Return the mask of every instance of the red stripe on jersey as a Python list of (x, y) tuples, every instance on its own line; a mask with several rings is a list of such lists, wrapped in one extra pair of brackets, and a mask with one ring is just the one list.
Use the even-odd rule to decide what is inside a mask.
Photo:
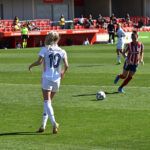
[(128, 49), (127, 47), (128, 52), (127, 59), (128, 64), (138, 65), (137, 64), (139, 63), (139, 59), (141, 54), (143, 51), (143, 44), (142, 44), (139, 42), (138, 42), (135, 44), (132, 42), (128, 44)]
[(138, 46), (135, 46), (135, 53), (133, 63), (134, 64), (138, 64), (139, 59), (139, 55), (137, 54), (136, 54), (138, 51)]
[(131, 43), (131, 57), (130, 62), (132, 63), (134, 61), (134, 57), (133, 52), (134, 54), (135, 49), (134, 45)]

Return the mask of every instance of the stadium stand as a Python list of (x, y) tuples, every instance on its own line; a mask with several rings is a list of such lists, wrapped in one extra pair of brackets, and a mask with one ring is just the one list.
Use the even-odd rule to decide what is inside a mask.
[[(29, 23), (30, 25), (29, 33), (31, 40), (32, 38), (32, 42), (29, 46), (33, 47), (34, 46), (40, 46), (37, 43), (42, 40), (44, 39), (44, 38), (50, 30), (56, 30), (62, 35), (63, 35), (65, 39), (61, 44), (64, 45), (68, 45), (68, 39), (72, 40), (73, 41), (69, 43), (76, 44), (82, 44), (84, 40), (87, 36), (89, 40), (91, 44), (92, 44), (97, 41), (94, 41), (95, 37), (95, 34), (106, 34), (107, 32), (107, 25), (110, 21), (110, 17), (104, 17), (106, 25), (105, 27), (100, 26), (98, 27), (97, 28), (96, 19), (93, 19), (93, 25), (88, 27), (88, 29), (86, 25), (88, 18), (84, 18), (84, 23), (83, 25), (79, 24), (79, 18), (74, 18), (74, 20), (72, 21), (67, 21), (69, 22), (71, 27), (67, 27), (67, 29), (61, 29), (58, 22), (53, 22), (52, 20), (46, 19), (39, 19), (24, 21), (19, 21), (20, 25), (20, 28), (16, 31), (13, 24), (13, 20), (0, 20), (0, 37), (5, 40), (9, 38), (11, 39), (11, 43), (10, 47), (15, 47), (17, 42), (19, 41), (21, 36), (20, 29), (23, 25)], [(134, 28), (134, 30), (148, 32), (150, 31), (150, 26), (149, 28), (150, 23), (150, 19), (149, 17), (131, 16), (130, 18), (130, 22), (126, 22), (124, 18), (118, 18), (116, 19), (116, 23), (121, 23), (123, 28), (126, 32), (131, 32)], [(73, 39), (75, 34), (82, 35), (78, 38), (79, 42)], [(142, 23), (142, 26), (140, 26), (140, 23)], [(39, 37), (38, 41), (37, 37)], [(69, 35), (67, 36), (64, 35)]]

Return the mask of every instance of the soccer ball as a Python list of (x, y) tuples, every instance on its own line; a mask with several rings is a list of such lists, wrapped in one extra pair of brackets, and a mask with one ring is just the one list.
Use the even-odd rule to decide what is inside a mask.
[(103, 100), (107, 97), (106, 96), (105, 92), (101, 91), (98, 91), (96, 94), (96, 100)]

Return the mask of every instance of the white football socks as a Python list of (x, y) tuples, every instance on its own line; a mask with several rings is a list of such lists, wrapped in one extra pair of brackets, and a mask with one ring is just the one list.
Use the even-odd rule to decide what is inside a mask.
[(45, 130), (46, 126), (48, 118), (48, 114), (46, 108), (45, 104), (46, 105), (44, 100), (44, 104), (43, 107), (44, 105), (43, 110), (44, 108), (43, 112), (43, 116), (42, 125)]
[(121, 58), (119, 54), (117, 57), (117, 62), (120, 63), (121, 63)]
[[(51, 100), (44, 100), (44, 107), (47, 113), (48, 117), (49, 117), (51, 122), (54, 127), (56, 123), (56, 121), (55, 120), (53, 108), (51, 102)], [(46, 119), (45, 121), (47, 122)]]

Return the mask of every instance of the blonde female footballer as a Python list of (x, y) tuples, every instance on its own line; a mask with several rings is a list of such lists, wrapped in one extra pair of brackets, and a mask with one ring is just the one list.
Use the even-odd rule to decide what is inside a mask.
[(69, 66), (68, 63), (67, 55), (66, 51), (60, 48), (57, 44), (60, 38), (58, 32), (52, 31), (46, 36), (45, 41), (45, 47), (41, 48), (41, 50), (39, 53), (38, 59), (29, 66), (29, 71), (31, 71), (31, 68), (43, 64), (44, 67), (42, 77), (42, 90), (44, 102), (44, 107), (42, 124), (38, 131), (39, 132), (44, 132), (44, 130), (45, 130), (48, 118), (49, 116), (53, 129), (53, 134), (56, 134), (58, 131), (59, 124), (57, 123), (55, 119), (54, 112), (52, 105), (52, 100), (54, 96), (59, 89), (61, 78), (62, 80)]

